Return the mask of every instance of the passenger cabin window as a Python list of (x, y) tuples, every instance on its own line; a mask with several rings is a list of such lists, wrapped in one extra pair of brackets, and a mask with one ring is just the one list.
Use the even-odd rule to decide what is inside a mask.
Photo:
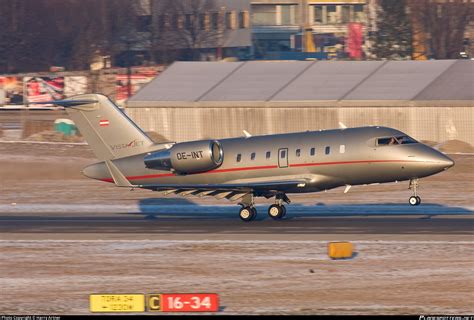
[(314, 147), (310, 149), (310, 155), (313, 156), (315, 155), (316, 151)]
[(331, 147), (327, 146), (325, 148), (325, 154), (328, 155), (330, 154), (330, 148)]
[(285, 157), (286, 159), (286, 150), (282, 150), (280, 153), (280, 158), (284, 159)]
[(395, 137), (390, 137), (378, 138), (377, 141), (377, 145), (380, 146), (393, 145), (408, 144), (417, 143), (417, 141), (412, 138), (408, 136), (399, 136)]
[(241, 154), (237, 154), (236, 161), (237, 162), (241, 162)]
[(296, 156), (299, 157), (300, 157), (301, 153), (301, 149), (296, 149)]
[(345, 145), (340, 145), (340, 147), (339, 152), (342, 153), (340, 154), (345, 153)]
[(270, 159), (271, 155), (271, 153), (272, 152), (268, 151), (266, 153), (266, 159)]
[(251, 152), (251, 160), (255, 160), (256, 154), (254, 151), (252, 154)]

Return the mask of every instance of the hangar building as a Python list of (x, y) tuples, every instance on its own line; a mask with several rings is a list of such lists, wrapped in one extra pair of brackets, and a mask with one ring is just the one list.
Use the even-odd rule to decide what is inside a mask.
[(155, 131), (171, 142), (197, 139), (242, 136), (244, 129), (254, 135), (337, 128), (340, 121), (348, 127), (372, 125), (390, 126), (401, 130), (419, 140), (441, 142), (449, 140), (460, 140), (474, 145), (473, 113), (474, 109), (474, 61), (464, 60), (433, 60), (429, 61), (259, 61), (237, 62), (176, 62), (141, 90), (127, 102), (126, 112), (146, 131)]

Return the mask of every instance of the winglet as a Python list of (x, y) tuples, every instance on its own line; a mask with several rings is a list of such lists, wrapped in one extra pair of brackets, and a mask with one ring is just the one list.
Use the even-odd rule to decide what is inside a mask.
[(131, 184), (117, 167), (111, 160), (106, 160), (105, 163), (117, 187), (135, 187), (137, 186)]
[(448, 141), (446, 141), (448, 140), (444, 141), (433, 146), (431, 147), (434, 149), (438, 151), (442, 151), (439, 149), (444, 146)]
[(351, 185), (346, 185), (344, 192), (344, 194), (348, 193), (351, 187)]
[(252, 137), (252, 136), (248, 131), (244, 130), (243, 131), (243, 132), (246, 138)]

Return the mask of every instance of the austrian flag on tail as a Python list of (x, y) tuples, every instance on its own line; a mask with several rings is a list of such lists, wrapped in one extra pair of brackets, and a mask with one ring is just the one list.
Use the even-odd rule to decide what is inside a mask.
[(108, 126), (109, 124), (109, 120), (102, 119), (99, 121), (99, 125), (102, 126)]

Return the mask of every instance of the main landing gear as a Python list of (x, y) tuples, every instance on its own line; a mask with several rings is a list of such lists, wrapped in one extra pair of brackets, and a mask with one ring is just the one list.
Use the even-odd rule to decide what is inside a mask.
[[(248, 194), (242, 198), (242, 201), (240, 202), (241, 208), (239, 212), (239, 217), (245, 222), (249, 222), (254, 220), (257, 216), (257, 211), (255, 207), (254, 198), (252, 194)], [(291, 202), (289, 198), (284, 194), (277, 194), (275, 197), (275, 204), (271, 205), (268, 210), (268, 214), (272, 219), (276, 220), (280, 220), (285, 217), (286, 213), (286, 209), (283, 204), (284, 202), (289, 204)]]
[(240, 217), (243, 221), (248, 222), (253, 220), (256, 218), (257, 214), (256, 208), (252, 206), (244, 206), (240, 209), (239, 214)]
[(275, 197), (275, 204), (271, 205), (268, 210), (268, 214), (271, 218), (275, 220), (279, 220), (283, 218), (286, 214), (286, 209), (284, 205), (283, 206), (283, 202), (285, 202), (289, 204), (291, 202), (288, 197), (284, 194), (277, 194)]
[(411, 179), (409, 185), (409, 189), (412, 190), (414, 195), (409, 198), (409, 204), (412, 206), (418, 206), (420, 203), (421, 205), (421, 199), (417, 194), (417, 188), (419, 184), (418, 183), (418, 179)]
[(249, 222), (253, 220), (257, 217), (257, 211), (254, 205), (254, 199), (253, 194), (248, 194), (244, 196), (239, 204), (241, 205), (241, 208), (239, 212), (239, 217), (245, 222)]
[(268, 214), (271, 218), (275, 220), (279, 220), (283, 218), (286, 214), (286, 209), (284, 205), (274, 204), (270, 206), (268, 210)]

